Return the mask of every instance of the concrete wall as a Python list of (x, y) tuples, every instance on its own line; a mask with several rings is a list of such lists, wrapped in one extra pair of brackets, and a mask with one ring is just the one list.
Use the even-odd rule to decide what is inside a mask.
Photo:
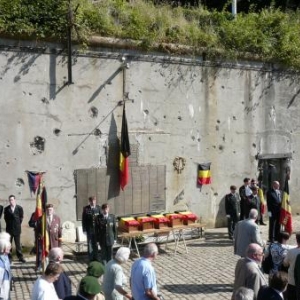
[[(67, 65), (66, 57), (55, 52), (56, 45), (42, 45), (46, 48), (37, 48), (36, 44), (2, 40), (0, 56), (0, 83), (1, 87), (0, 132), (0, 198), (3, 205), (7, 205), (8, 194), (16, 194), (19, 203), (25, 208), (24, 237), (32, 237), (31, 229), (27, 228), (29, 217), (35, 206), (35, 198), (30, 195), (25, 170), (46, 171), (45, 180), (48, 191), (48, 201), (54, 204), (63, 221), (76, 221), (76, 210), (75, 185), (73, 173), (75, 169), (105, 167), (108, 139), (112, 117), (116, 124), (119, 137), (121, 128), (122, 108), (116, 104), (123, 98), (123, 73), (115, 73), (121, 65), (121, 55), (126, 56), (129, 67), (126, 71), (125, 82), (130, 101), (126, 103), (127, 117), (130, 134), (130, 142), (137, 145), (139, 164), (166, 165), (166, 185), (167, 210), (187, 208), (198, 214), (209, 226), (224, 225), (224, 211), (222, 199), (232, 183), (240, 187), (245, 176), (253, 177), (257, 176), (257, 154), (292, 153), (290, 190), (294, 214), (299, 212), (300, 206), (297, 196), (300, 191), (298, 180), (300, 169), (297, 163), (299, 156), (299, 77), (292, 73), (266, 69), (261, 64), (221, 64), (217, 66), (194, 59), (172, 58), (161, 55), (145, 55), (126, 51), (113, 52), (100, 50), (73, 57), (73, 85), (67, 85)], [(200, 188), (196, 185), (197, 163), (211, 162), (212, 184)], [(173, 161), (176, 156), (186, 158), (185, 169), (179, 174), (174, 170)], [(99, 125), (102, 135), (86, 135)], [(37, 146), (40, 141), (44, 142), (44, 149)], [(98, 110), (98, 116), (92, 113)]]

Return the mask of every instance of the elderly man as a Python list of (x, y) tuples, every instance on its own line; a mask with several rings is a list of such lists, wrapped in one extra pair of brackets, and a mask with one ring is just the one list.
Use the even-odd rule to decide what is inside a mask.
[(267, 285), (267, 281), (264, 276), (260, 269), (259, 264), (261, 264), (263, 256), (263, 249), (259, 244), (252, 243), (247, 247), (246, 252), (246, 257), (238, 260), (235, 270), (235, 278), (233, 292), (232, 296), (232, 300), (234, 300), (235, 293), (239, 288), (243, 286), (250, 289), (254, 290), (254, 300), (257, 299), (258, 292), (261, 286)]
[(53, 204), (47, 204), (46, 207), (47, 228), (50, 244), (50, 249), (56, 247), (60, 247), (61, 245), (62, 232), (61, 225), (61, 221), (59, 216), (54, 213), (54, 209)]
[(253, 290), (248, 288), (242, 287), (241, 287), (237, 289), (234, 296), (234, 300), (253, 300), (254, 298), (254, 294)]
[(272, 242), (277, 241), (280, 230), (280, 226), (279, 219), (280, 221), (281, 200), (281, 192), (279, 189), (280, 185), (278, 181), (274, 181), (272, 187), (272, 189), (268, 190), (266, 195), (267, 197), (267, 203), (269, 219), (269, 241)]
[[(240, 202), (240, 220), (246, 219), (248, 217), (248, 213), (247, 216), (245, 210), (246, 210), (248, 197), (247, 197), (246, 193), (250, 188), (249, 189), (250, 178), (246, 177), (243, 181), (244, 183), (239, 189), (239, 193), (241, 201)], [(248, 195), (248, 192), (247, 193)]]
[(150, 299), (159, 300), (157, 288), (156, 278), (156, 274), (151, 262), (155, 259), (158, 254), (158, 249), (155, 243), (150, 243), (145, 246), (144, 250), (143, 257), (135, 261), (132, 266), (131, 273), (131, 282), (132, 298), (139, 300), (148, 300)]
[(261, 245), (259, 246), (264, 246), (264, 243), (260, 235), (259, 228), (257, 224), (255, 223), (257, 219), (258, 215), (258, 211), (255, 209), (251, 209), (249, 214), (249, 218), (245, 220), (239, 221), (236, 226), (234, 233), (234, 254), (244, 257), (246, 249), (249, 244), (254, 243)]
[[(58, 279), (53, 284), (59, 299), (63, 299), (68, 296), (72, 295), (71, 285), (71, 281), (67, 274), (63, 271), (62, 271)], [(62, 262), (64, 254), (62, 249), (58, 247), (55, 247), (50, 250), (48, 255), (49, 263), (53, 262), (61, 264), (60, 263)]]

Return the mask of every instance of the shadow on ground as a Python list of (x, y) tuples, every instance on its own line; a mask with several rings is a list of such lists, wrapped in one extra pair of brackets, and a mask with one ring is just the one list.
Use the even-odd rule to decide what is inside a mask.
[(162, 287), (168, 291), (177, 294), (200, 294), (198, 293), (212, 294), (220, 292), (229, 293), (227, 292), (232, 292), (232, 285), (228, 284), (174, 284), (170, 285), (163, 285)]

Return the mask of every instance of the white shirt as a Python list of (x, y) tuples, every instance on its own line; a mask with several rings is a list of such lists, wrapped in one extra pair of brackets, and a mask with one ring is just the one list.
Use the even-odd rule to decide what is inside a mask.
[(35, 282), (32, 291), (31, 300), (59, 300), (59, 299), (55, 290), (53, 283), (50, 283), (43, 278), (41, 277), (39, 277)]

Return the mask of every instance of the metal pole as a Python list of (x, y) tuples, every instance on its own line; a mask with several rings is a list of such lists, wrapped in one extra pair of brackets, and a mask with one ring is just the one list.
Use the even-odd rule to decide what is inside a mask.
[(235, 19), (237, 12), (237, 0), (232, 0), (232, 14), (234, 17)]

